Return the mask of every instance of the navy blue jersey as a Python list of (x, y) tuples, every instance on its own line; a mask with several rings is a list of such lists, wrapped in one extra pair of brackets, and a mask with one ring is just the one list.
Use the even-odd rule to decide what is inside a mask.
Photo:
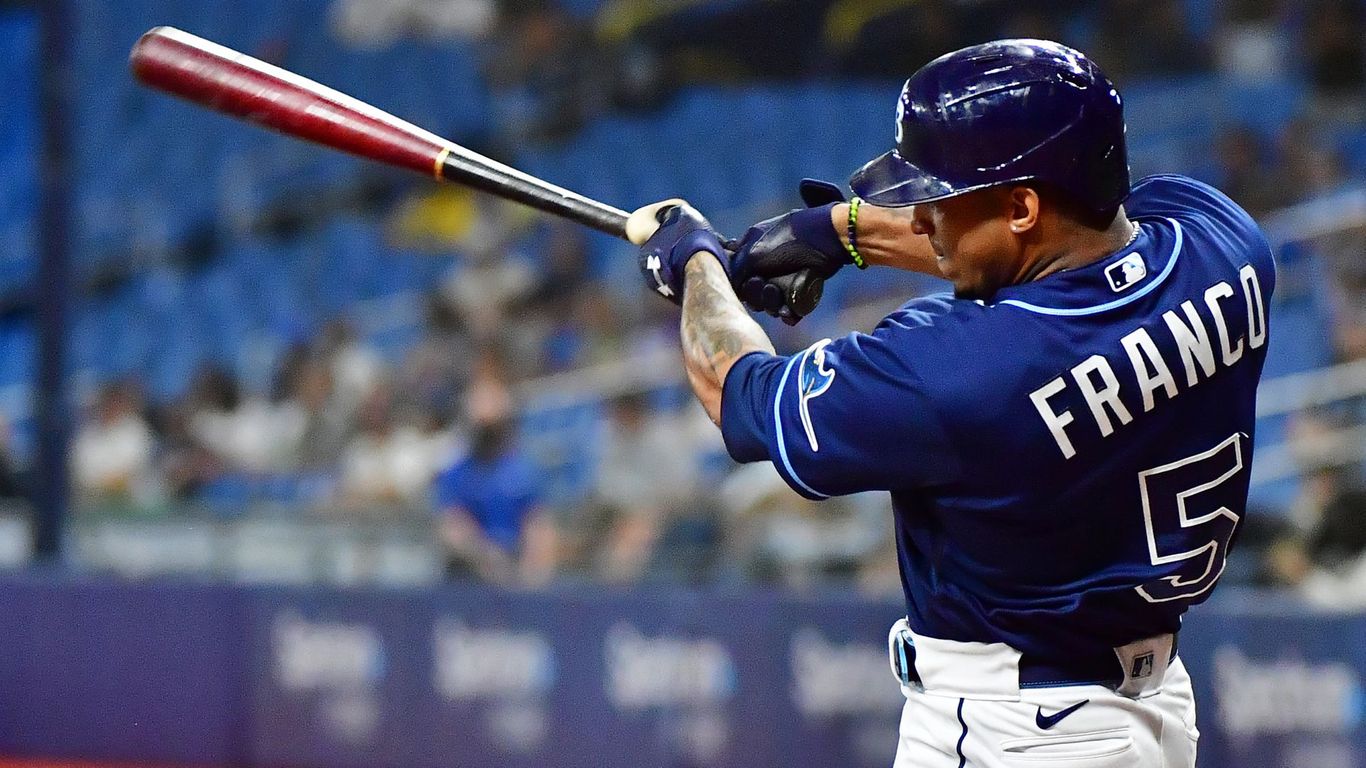
[(1220, 575), (1247, 501), (1256, 391), (1268, 340), (1268, 309), (1275, 277), (1269, 244), (1247, 213), (1215, 189), (1187, 178), (1165, 175), (1141, 179), (1124, 205), (1141, 230), (1130, 245), (1090, 265), (1000, 290), (991, 304), (940, 296), (913, 300), (883, 320), (873, 332), (823, 341), (790, 358), (754, 353), (735, 363), (724, 383), (721, 427), (730, 454), (741, 462), (769, 459), (792, 487), (810, 499), (871, 490), (890, 490), (909, 623), (920, 634), (959, 641), (1004, 642), (1036, 659), (1062, 658), (1177, 630), (1185, 608), (1206, 598)]

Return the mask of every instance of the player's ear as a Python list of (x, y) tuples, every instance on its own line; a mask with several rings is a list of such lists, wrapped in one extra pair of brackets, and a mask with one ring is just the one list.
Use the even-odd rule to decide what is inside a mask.
[(1007, 200), (1009, 227), (1014, 234), (1022, 234), (1034, 228), (1038, 221), (1040, 210), (1040, 197), (1037, 190), (1028, 186), (1015, 186), (1010, 188)]

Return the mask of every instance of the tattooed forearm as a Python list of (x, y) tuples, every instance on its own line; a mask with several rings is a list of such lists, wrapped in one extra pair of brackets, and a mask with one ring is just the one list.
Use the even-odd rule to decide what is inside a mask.
[(721, 390), (726, 374), (737, 359), (753, 351), (773, 352), (772, 344), (735, 295), (724, 271), (716, 260), (708, 257), (692, 258), (687, 265), (681, 325), (682, 346), (689, 379), (696, 394), (713, 421), (719, 423)]

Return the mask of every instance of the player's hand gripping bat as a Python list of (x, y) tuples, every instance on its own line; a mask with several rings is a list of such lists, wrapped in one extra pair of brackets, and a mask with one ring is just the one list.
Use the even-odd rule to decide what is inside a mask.
[[(142, 36), (130, 53), (130, 65), (137, 78), (150, 87), (185, 98), (210, 109), (345, 152), (466, 185), (590, 227), (625, 240), (628, 213), (527, 174), (441, 138), (377, 108), (305, 78), (178, 29), (158, 26)], [(800, 316), (813, 310), (821, 298), (824, 281), (806, 271), (772, 280), (782, 288), (790, 306)]]

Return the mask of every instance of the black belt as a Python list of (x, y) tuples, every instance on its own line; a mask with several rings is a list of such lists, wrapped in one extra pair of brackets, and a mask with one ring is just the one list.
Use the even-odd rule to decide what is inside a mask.
[[(1074, 655), (1066, 659), (1040, 659), (1026, 654), (1021, 656), (1018, 663), (1018, 683), (1020, 688), (1032, 688), (1087, 684), (1099, 685), (1118, 690), (1128, 678), (1141, 678), (1152, 672), (1153, 660), (1150, 655), (1133, 659), (1136, 669), (1124, 671), (1120, 657), (1113, 648), (1105, 648), (1094, 653)], [(891, 647), (893, 671), (904, 685), (921, 685), (922, 681), (916, 666), (916, 648), (906, 629), (902, 629), (900, 635), (894, 635)], [(1168, 664), (1177, 657), (1177, 635), (1173, 633)], [(1147, 664), (1147, 672), (1142, 668), (1141, 664)]]
[[(1021, 688), (1041, 687), (1052, 687), (1062, 685), (1095, 684), (1113, 688), (1120, 686), (1125, 681), (1125, 672), (1113, 649), (1106, 648), (1104, 652), (1079, 656), (1064, 660), (1056, 659), (1043, 660), (1022, 655), (1019, 664), (1019, 679)], [(1177, 657), (1177, 636), (1174, 632), (1173, 636), (1169, 662)]]

